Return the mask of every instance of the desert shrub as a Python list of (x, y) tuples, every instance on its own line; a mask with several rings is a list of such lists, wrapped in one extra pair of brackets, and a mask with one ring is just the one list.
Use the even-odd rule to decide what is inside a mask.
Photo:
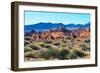
[(74, 53), (79, 57), (83, 57), (87, 55), (83, 52), (78, 50), (74, 50)]
[(69, 44), (68, 49), (73, 49), (73, 47), (74, 46), (70, 45)]
[(27, 52), (25, 53), (25, 57), (31, 58), (35, 58), (38, 57), (39, 53), (37, 52), (36, 52), (30, 51), (32, 52)]
[(73, 53), (72, 53), (68, 55), (68, 58), (71, 59), (76, 59), (77, 57), (77, 55)]
[(83, 40), (85, 41), (83, 42), (90, 43), (90, 39), (85, 39), (87, 40)]
[(90, 51), (90, 48), (85, 44), (80, 44), (80, 48), (81, 47), (83, 51)]
[(31, 45), (29, 46), (33, 49), (31, 50), (40, 50), (41, 48), (39, 46), (35, 45)]
[(72, 39), (69, 37), (64, 38), (67, 40), (68, 40)]
[(68, 55), (70, 52), (71, 51), (67, 49), (64, 49), (60, 50), (58, 57), (58, 58), (62, 60), (65, 59), (69, 59), (68, 56)]
[(66, 40), (62, 40), (63, 43), (67, 43), (67, 41)]
[(66, 47), (68, 45), (64, 44), (61, 44), (61, 47)]
[(67, 59), (77, 59), (79, 55), (80, 57), (84, 54), (82, 52), (82, 54), (79, 52), (73, 50), (67, 49), (62, 49), (59, 53), (58, 59), (62, 60)]
[(26, 40), (24, 41), (24, 45), (30, 44), (30, 41)]
[(55, 46), (59, 46), (61, 44), (59, 42), (55, 42), (54, 44)]
[(44, 42), (47, 44), (51, 44), (53, 42), (49, 40)]
[(45, 45), (46, 44), (43, 43), (39, 44), (41, 47), (45, 47)]
[(51, 49), (49, 49), (45, 51), (41, 51), (40, 55), (41, 53), (41, 58), (43, 58), (47, 60), (53, 58), (57, 58), (57, 54), (58, 54), (57, 50)]
[(32, 48), (31, 48), (27, 46), (24, 47), (24, 52), (31, 51), (32, 51)]
[(78, 57), (76, 53), (72, 50), (69, 54), (68, 57), (70, 59), (76, 59)]
[(32, 39), (28, 36), (27, 36), (23, 39), (28, 40)]
[(45, 48), (52, 48), (51, 45), (45, 45)]
[(45, 52), (47, 51), (41, 51), (40, 53), (40, 57), (45, 59), (49, 59), (49, 57), (47, 53)]
[(89, 46), (87, 49), (89, 52), (91, 50)]

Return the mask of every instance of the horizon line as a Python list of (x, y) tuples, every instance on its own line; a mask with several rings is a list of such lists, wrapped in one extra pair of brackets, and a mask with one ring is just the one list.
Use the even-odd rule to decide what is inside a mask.
[[(79, 24), (72, 23), (68, 23), (66, 24), (62, 23), (58, 23), (46, 22), (40, 22), (32, 24), (26, 24), (27, 25), (35, 25), (41, 23), (46, 23), (57, 24), (69, 25), (72, 24), (76, 25), (80, 24), (81, 25), (85, 25), (89, 23), (90, 23), (90, 21), (88, 22), (84, 24), (77, 23)], [(24, 24), (24, 25), (25, 25), (25, 24)]]

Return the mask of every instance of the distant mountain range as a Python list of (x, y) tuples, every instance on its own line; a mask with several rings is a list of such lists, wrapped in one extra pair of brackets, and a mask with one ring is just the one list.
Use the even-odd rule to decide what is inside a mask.
[(29, 25), (24, 25), (24, 30), (25, 32), (29, 32), (33, 30), (38, 31), (46, 31), (52, 29), (54, 29), (62, 27), (70, 30), (76, 29), (80, 28), (78, 29), (85, 28), (90, 28), (90, 22), (89, 22), (86, 24), (75, 24), (71, 23), (73, 24), (69, 24), (55, 23), (48, 23), (40, 22), (40, 23)]

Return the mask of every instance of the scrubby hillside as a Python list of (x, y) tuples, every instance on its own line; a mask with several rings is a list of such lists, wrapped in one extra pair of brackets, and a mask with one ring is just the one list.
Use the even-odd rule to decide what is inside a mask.
[(27, 34), (25, 31), (25, 36), (24, 40), (25, 38), (24, 43), (25, 41), (24, 46), (25, 46), (24, 50), (25, 48), (24, 54), (25, 52), (25, 61), (33, 61), (48, 60), (63, 60), (67, 59), (65, 60), (74, 59), (81, 59), (90, 58), (90, 50), (91, 52), (90, 45), (90, 29), (88, 28), (84, 29), (86, 28), (78, 29), (71, 30), (64, 28), (66, 27), (58, 27), (60, 28), (56, 27), (58, 28), (47, 30), (49, 31), (39, 32), (32, 30), (31, 32), (27, 32)]

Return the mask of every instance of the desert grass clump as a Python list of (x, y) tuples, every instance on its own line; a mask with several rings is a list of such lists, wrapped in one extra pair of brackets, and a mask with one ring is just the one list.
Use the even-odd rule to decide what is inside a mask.
[(60, 42), (54, 42), (55, 47), (56, 46), (59, 46), (60, 44)]
[(45, 45), (45, 48), (49, 49), (47, 48), (52, 48), (51, 45)]
[(90, 39), (89, 38), (83, 41), (86, 43), (90, 43)]
[(70, 45), (69, 44), (68, 49), (73, 49), (73, 47), (74, 46)]
[(59, 53), (58, 57), (60, 60), (69, 59), (68, 56), (69, 53), (70, 55), (70, 50), (68, 49), (63, 49), (59, 51)]
[(79, 57), (83, 57), (87, 55), (82, 51), (80, 50), (74, 50), (74, 53)]
[(90, 47), (86, 44), (80, 44), (80, 48), (81, 47), (83, 51), (90, 51)]
[(37, 45), (34, 44), (33, 46), (33, 44), (29, 46), (33, 49), (31, 50), (40, 50), (41, 48)]
[(32, 51), (32, 48), (28, 47), (30, 46), (25, 46), (24, 48), (24, 52)]
[(49, 40), (45, 41), (46, 44), (52, 44), (53, 41)]
[(57, 58), (58, 51), (51, 48), (48, 49), (44, 51), (42, 51), (40, 52), (41, 58), (43, 58), (47, 60)]
[(61, 47), (63, 47), (63, 48), (67, 46), (67, 44), (63, 43), (62, 42)]
[(30, 51), (28, 53), (27, 51), (24, 55), (26, 56), (24, 57), (32, 58), (36, 58), (40, 55), (39, 54), (38, 52)]
[(28, 40), (24, 40), (24, 45), (26, 45), (30, 44), (30, 41)]
[(67, 43), (67, 41), (66, 40), (62, 40), (62, 43)]
[(45, 47), (45, 44), (43, 43), (38, 44), (41, 46), (39, 47)]
[(78, 58), (77, 54), (73, 51), (75, 50), (70, 50), (70, 52), (68, 56), (69, 59), (74, 59)]

